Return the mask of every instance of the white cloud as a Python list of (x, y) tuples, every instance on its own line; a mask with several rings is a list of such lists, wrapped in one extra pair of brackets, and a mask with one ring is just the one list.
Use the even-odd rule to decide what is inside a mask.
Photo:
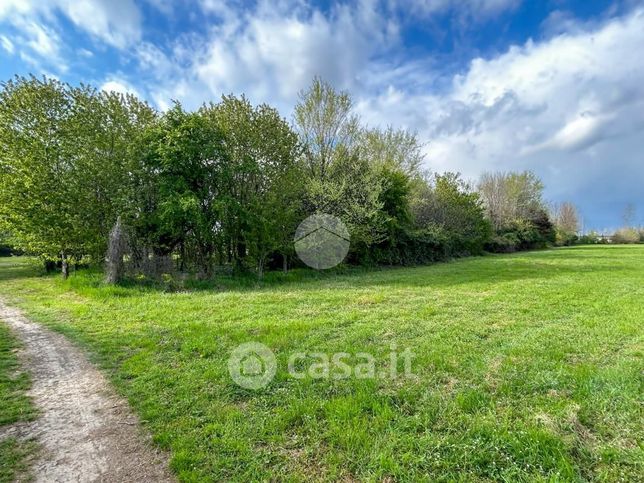
[[(0, 26), (9, 26), (11, 30), (11, 39), (3, 35), (2, 48), (11, 53), (18, 50), (20, 58), (40, 73), (52, 70), (56, 73), (67, 73), (69, 66), (66, 57), (72, 49), (68, 48), (61, 37), (62, 27), (58, 15), (64, 16), (80, 30), (85, 32), (96, 39), (118, 48), (123, 49), (141, 39), (141, 17), (138, 9), (133, 0), (0, 0)], [(75, 49), (82, 56), (87, 58), (88, 49)]]
[(370, 60), (374, 53), (386, 51), (399, 40), (396, 24), (382, 15), (375, 1), (363, 0), (351, 5), (338, 5), (327, 15), (299, 1), (259, 2), (255, 10), (249, 11), (238, 10), (235, 15), (229, 15), (233, 7), (223, 2), (204, 2), (204, 7), (224, 20), (213, 25), (205, 39), (182, 38), (168, 54), (151, 45), (142, 45), (136, 53), (143, 68), (157, 78), (157, 87), (152, 94), (155, 99), (182, 99), (192, 108), (207, 99), (217, 98), (224, 93), (245, 93), (255, 102), (272, 102), (285, 111), (290, 110), (299, 90), (308, 86), (315, 75), (319, 75), (342, 88), (350, 88), (365, 81), (360, 72), (368, 72)]
[(230, 19), (237, 10), (234, 2), (230, 2), (226, 0), (199, 0), (199, 4), (201, 8), (204, 12), (209, 13), (215, 14), (221, 17), (226, 17)]
[(168, 16), (173, 14), (174, 8), (173, 0), (146, 0), (147, 3), (154, 7), (162, 13)]
[(43, 63), (51, 67), (55, 67), (57, 71), (62, 72), (67, 71), (68, 67), (61, 53), (61, 41), (57, 32), (45, 25), (25, 17), (18, 16), (12, 19), (13, 25), (20, 31), (10, 39), (4, 37), (9, 44), (2, 43), (4, 48), (10, 45), (12, 52), (20, 49), (20, 56), (33, 66), (40, 70)]
[(52, 30), (56, 25), (55, 13), (60, 13), (69, 19), (77, 28), (86, 32), (98, 39), (111, 45), (122, 49), (137, 41), (141, 38), (141, 14), (133, 0), (11, 0), (1, 0), (0, 5), (0, 20), (13, 25), (21, 31), (25, 25), (36, 23), (43, 27), (47, 23)]
[(600, 116), (594, 115), (591, 113), (583, 113), (566, 124), (548, 141), (540, 145), (526, 147), (522, 152), (524, 155), (537, 153), (542, 150), (553, 149), (565, 150), (574, 152), (586, 149), (598, 143), (603, 139), (605, 129), (609, 123), (616, 118), (612, 114)]
[(26, 44), (35, 52), (42, 57), (55, 57), (59, 56), (59, 51), (60, 39), (56, 33), (44, 26), (32, 21), (27, 21), (23, 22), (20, 22), (20, 28), (27, 36)]
[(132, 94), (138, 97), (141, 97), (141, 95), (136, 88), (132, 86), (129, 82), (121, 78), (115, 77), (110, 77), (101, 85), (100, 89), (107, 92), (114, 92), (122, 94)]
[(33, 10), (33, 6), (31, 2), (23, 0), (0, 0), (0, 18), (3, 18), (11, 14), (25, 14), (30, 12)]
[[(638, 51), (644, 43), (644, 13), (638, 11), (625, 20), (614, 20), (598, 30), (571, 35), (565, 34), (540, 44), (529, 42), (521, 47), (515, 47), (499, 57), (491, 60), (477, 59), (472, 62), (468, 73), (455, 78), (451, 99), (469, 107), (470, 113), (482, 108), (485, 117), (481, 120), (485, 129), (468, 131), (471, 139), (483, 139), (501, 135), (513, 141), (517, 146), (536, 144), (550, 140), (553, 146), (565, 150), (589, 147), (611, 120), (625, 113), (629, 103), (644, 101), (644, 87), (640, 81), (644, 74), (644, 67)], [(512, 95), (512, 102), (502, 106), (498, 103), (508, 95)]]
[[(476, 178), (482, 171), (532, 169), (543, 177), (550, 196), (557, 200), (569, 198), (589, 207), (602, 201), (617, 206), (626, 198), (639, 198), (644, 179), (640, 153), (644, 147), (644, 65), (640, 57), (644, 42), (644, 11), (636, 11), (623, 18), (613, 19), (590, 30), (577, 25), (571, 31), (539, 43), (530, 41), (491, 59), (476, 58), (463, 73), (454, 77), (449, 88), (438, 94), (431, 94), (431, 89), (410, 91), (397, 86), (408, 83), (405, 79), (389, 78), (390, 85), (381, 87), (377, 95), (361, 94), (360, 110), (371, 123), (403, 125), (418, 130), (420, 137), (427, 142), (427, 162), (431, 169), (460, 171), (470, 178)], [(408, 73), (416, 80), (423, 71), (422, 65)]]
[(151, 71), (154, 76), (161, 78), (163, 78), (173, 71), (173, 64), (163, 51), (151, 43), (143, 42), (136, 48), (135, 53), (138, 59), (140, 66), (145, 70)]
[(139, 9), (132, 0), (87, 0), (83, 1), (73, 0), (59, 0), (58, 8), (79, 28), (115, 47), (122, 49), (141, 39), (141, 15)]
[(13, 43), (9, 38), (4, 35), (0, 35), (0, 45), (7, 53), (11, 55), (15, 52), (15, 48)]

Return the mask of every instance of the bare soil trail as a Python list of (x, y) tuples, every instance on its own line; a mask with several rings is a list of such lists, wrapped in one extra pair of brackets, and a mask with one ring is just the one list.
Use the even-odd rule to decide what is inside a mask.
[(14, 435), (23, 438), (34, 438), (41, 448), (33, 463), (32, 472), (36, 481), (59, 482), (79, 481), (126, 482), (166, 482), (175, 481), (167, 467), (167, 455), (153, 448), (149, 436), (143, 430), (125, 400), (116, 394), (106, 379), (87, 359), (83, 353), (63, 336), (30, 321), (17, 309), (9, 307), (0, 300), (0, 317), (13, 331), (25, 346), (21, 352), (24, 369), (31, 374), (32, 384), (29, 394), (40, 412), (38, 419), (31, 423), (22, 423), (2, 430), (2, 436)]

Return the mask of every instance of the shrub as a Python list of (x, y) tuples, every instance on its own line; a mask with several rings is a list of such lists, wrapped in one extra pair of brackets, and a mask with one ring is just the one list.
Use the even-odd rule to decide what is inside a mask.
[(419, 230), (415, 232), (421, 246), (425, 246), (424, 239), (429, 232), (433, 238), (440, 230), (440, 237), (444, 238), (445, 244), (444, 249), (449, 257), (475, 255), (481, 254), (492, 233), (491, 224), (485, 217), (485, 213), (479, 196), (468, 184), (461, 179), (459, 174), (451, 173), (445, 173), (426, 180), (416, 180), (412, 210), (413, 218), (416, 226)]
[(576, 244), (579, 245), (588, 245), (601, 244), (605, 242), (600, 238), (596, 232), (590, 232), (589, 234), (583, 235), (577, 239)]
[(516, 251), (518, 246), (520, 242), (519, 238), (516, 233), (512, 232), (507, 233), (494, 235), (492, 239), (486, 245), (486, 250), (490, 252), (497, 253), (511, 253)]
[(450, 236), (442, 227), (431, 225), (421, 229), (403, 229), (398, 232), (395, 238), (389, 238), (376, 245), (369, 247), (354, 255), (356, 258), (347, 261), (371, 265), (415, 265), (445, 260), (457, 255), (451, 250)]
[(615, 233), (612, 238), (613, 243), (622, 244), (630, 244), (639, 243), (641, 240), (641, 232), (634, 228), (622, 228)]
[(556, 228), (556, 239), (555, 244), (558, 246), (571, 246), (577, 244), (579, 241), (579, 237), (574, 233), (568, 232), (560, 228)]
[(495, 236), (486, 246), (487, 251), (499, 253), (506, 253), (521, 250), (526, 250), (544, 248), (555, 242), (556, 238), (554, 226), (549, 219), (547, 213), (539, 211), (533, 215), (532, 220), (520, 219), (514, 220), (507, 226), (498, 230)]

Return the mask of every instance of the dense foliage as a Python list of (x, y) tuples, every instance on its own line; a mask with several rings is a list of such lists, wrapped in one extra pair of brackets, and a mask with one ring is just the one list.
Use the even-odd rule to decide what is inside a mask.
[(95, 90), (85, 86), (73, 87), (51, 79), (17, 78), (3, 84), (0, 94), (0, 229), (8, 231), (18, 247), (46, 258), (60, 260), (65, 273), (68, 259), (80, 260), (85, 257), (100, 261), (105, 250), (107, 235), (117, 215), (129, 209), (133, 198), (132, 177), (136, 174), (140, 133), (154, 120), (156, 114), (152, 109), (132, 96), (122, 96)]
[(191, 113), (178, 104), (162, 114), (131, 95), (108, 93), (86, 86), (71, 86), (48, 78), (18, 77), (2, 84), (0, 95), (0, 232), (10, 233), (13, 246), (60, 265), (65, 276), (69, 262), (103, 264), (110, 233), (118, 219), (127, 239), (126, 258), (134, 270), (160, 275), (176, 269), (209, 279), (219, 270), (254, 271), (261, 276), (266, 268), (287, 267), (296, 263), (292, 240), (297, 225), (311, 213), (327, 213), (339, 217), (349, 229), (352, 244), (347, 262), (363, 264), (414, 264), (480, 253), (484, 250), (507, 251), (538, 247), (554, 241), (555, 232), (541, 197), (543, 187), (533, 173), (486, 175), (476, 190), (454, 173), (429, 175), (421, 170), (423, 149), (414, 134), (404, 130), (366, 128), (354, 113), (351, 97), (317, 78), (300, 96), (291, 125), (270, 105), (253, 106), (245, 97), (226, 96)]
[(509, 252), (528, 249), (543, 248), (556, 241), (556, 228), (551, 220), (543, 198), (543, 184), (531, 171), (521, 173), (487, 173), (482, 176), (479, 185), (479, 192), (485, 204), (487, 217), (492, 221), (495, 234), (486, 246), (488, 250), (498, 252)]

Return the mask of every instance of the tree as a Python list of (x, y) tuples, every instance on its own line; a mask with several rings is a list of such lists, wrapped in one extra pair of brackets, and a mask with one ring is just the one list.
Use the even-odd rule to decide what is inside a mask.
[(245, 97), (224, 96), (221, 103), (204, 107), (201, 112), (223, 132), (228, 165), (226, 180), (227, 185), (224, 189), (225, 199), (222, 205), (225, 212), (221, 221), (232, 241), (231, 254), (237, 268), (243, 270), (248, 263), (255, 265), (261, 277), (270, 254), (276, 251), (284, 258), (290, 253), (290, 243), (301, 216), (300, 208), (302, 187), (301, 167), (298, 163), (299, 145), (297, 136), (275, 109), (263, 104), (254, 108)]
[(424, 157), (422, 150), (422, 145), (418, 142), (416, 134), (402, 129), (396, 130), (390, 126), (385, 129), (364, 129), (360, 132), (359, 141), (361, 156), (367, 158), (374, 164), (390, 170), (399, 170), (409, 177), (418, 176)]
[(352, 250), (363, 250), (367, 247), (382, 240), (384, 229), (380, 212), (382, 205), (380, 194), (383, 188), (379, 168), (361, 152), (359, 118), (352, 113), (352, 101), (348, 93), (337, 91), (329, 84), (316, 77), (310, 88), (300, 93), (300, 100), (295, 109), (295, 123), (303, 145), (303, 163), (305, 172), (304, 209), (307, 214), (321, 212), (336, 216), (344, 222), (351, 234)]
[(563, 202), (558, 208), (555, 219), (557, 226), (567, 233), (576, 233), (579, 229), (579, 218), (578, 211), (575, 205), (569, 202)]
[(72, 100), (72, 119), (75, 138), (73, 147), (75, 171), (78, 172), (75, 203), (82, 208), (79, 219), (80, 227), (92, 241), (85, 251), (96, 260), (102, 260), (107, 248), (106, 241), (111, 230), (118, 218), (131, 219), (136, 215), (137, 207), (132, 203), (136, 195), (135, 174), (141, 170), (140, 140), (146, 128), (156, 120), (157, 113), (145, 103), (133, 96), (94, 90), (84, 87), (69, 89)]
[(148, 153), (145, 157), (145, 166), (151, 183), (143, 188), (149, 191), (147, 198), (150, 202), (143, 207), (143, 214), (137, 227), (139, 235), (157, 256), (167, 256), (179, 247), (183, 250), (182, 264), (188, 260), (208, 276), (212, 271), (220, 228), (221, 210), (220, 201), (228, 165), (223, 132), (199, 113), (185, 112), (179, 104), (175, 104), (147, 134)]
[(72, 101), (66, 87), (58, 81), (32, 78), (19, 78), (3, 83), (0, 99), (0, 207), (2, 218), (13, 234), (17, 245), (23, 249), (41, 254), (48, 258), (59, 258), (62, 262), (62, 273), (65, 278), (68, 273), (68, 259), (71, 253), (84, 244), (84, 233), (77, 229), (80, 212), (75, 202), (77, 175), (70, 141), (74, 138), (71, 107)]
[(479, 194), (472, 190), (471, 186), (462, 180), (459, 174), (453, 173), (446, 173), (441, 175), (437, 175), (421, 184), (414, 199), (413, 210), (416, 225), (424, 227), (433, 226), (441, 228), (449, 237), (452, 244), (451, 251), (455, 254), (477, 254), (482, 252), (485, 244), (489, 239), (491, 234), (491, 224), (486, 220), (483, 206)]
[(488, 218), (491, 220), (495, 229), (500, 229), (510, 224), (514, 221), (522, 219), (528, 219), (544, 208), (544, 203), (542, 198), (543, 184), (534, 173), (528, 171), (520, 173), (483, 173), (478, 185), (478, 191), (484, 204)]
[(557, 244), (566, 245), (570, 244), (576, 240), (579, 229), (579, 217), (577, 209), (575, 205), (569, 202), (565, 202), (554, 206), (551, 217), (553, 218), (557, 234)]
[(542, 247), (555, 241), (555, 228), (551, 221), (542, 196), (543, 190), (543, 185), (539, 178), (532, 172), (527, 171), (520, 173), (486, 173), (482, 175), (478, 185), (478, 190), (485, 208), (486, 216), (490, 220), (495, 231), (496, 235), (487, 248), (493, 251), (513, 251), (517, 249), (525, 249)]
[[(130, 266), (157, 275), (175, 268), (210, 277), (221, 264), (240, 270), (255, 269), (260, 276), (278, 260), (287, 268), (296, 226), (309, 214), (324, 212), (342, 219), (351, 234), (350, 263), (415, 263), (480, 252), (490, 235), (491, 222), (501, 245), (519, 249), (540, 246), (551, 241), (554, 231), (543, 202), (541, 181), (532, 173), (505, 173), (483, 176), (478, 194), (456, 174), (426, 176), (421, 173), (422, 147), (413, 132), (391, 128), (365, 128), (354, 113), (350, 95), (316, 78), (309, 89), (302, 92), (295, 110), (295, 130), (268, 105), (253, 106), (245, 97), (224, 96), (220, 102), (207, 104), (196, 111), (186, 111), (177, 103), (162, 116), (135, 97), (103, 92), (88, 86), (71, 86), (54, 80), (19, 77), (3, 84), (0, 93), (0, 232), (11, 234), (11, 244), (59, 264), (66, 277), (70, 260), (102, 264), (109, 244), (107, 281), (118, 281)], [(572, 214), (559, 223), (571, 227)], [(130, 257), (123, 257), (126, 235)]]
[(134, 98), (100, 92), (86, 86), (73, 87), (51, 79), (32, 77), (18, 77), (2, 84), (0, 99), (0, 209), (4, 224), (10, 230), (18, 247), (47, 259), (60, 261), (63, 277), (67, 277), (69, 261), (88, 257), (95, 262), (101, 262), (105, 253), (107, 236), (120, 211), (124, 211), (131, 197), (129, 180), (133, 171), (130, 149), (133, 132), (140, 128), (140, 124), (155, 117), (154, 111)]
[(331, 166), (339, 156), (351, 155), (359, 134), (359, 118), (352, 113), (353, 104), (350, 95), (346, 92), (337, 92), (332, 85), (315, 76), (309, 89), (299, 92), (299, 101), (295, 108), (294, 119), (305, 153), (304, 160), (308, 173), (311, 178), (324, 181), (327, 177)]

